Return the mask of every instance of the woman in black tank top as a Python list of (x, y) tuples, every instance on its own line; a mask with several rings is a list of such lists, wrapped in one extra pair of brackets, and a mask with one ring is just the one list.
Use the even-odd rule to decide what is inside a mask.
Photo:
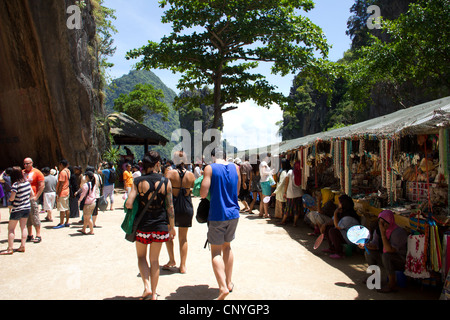
[[(150, 151), (144, 157), (143, 162), (145, 175), (135, 179), (133, 186), (126, 204), (126, 208), (132, 208), (134, 200), (137, 198), (139, 202), (139, 210), (136, 216), (135, 224), (137, 224), (136, 237), (136, 249), (140, 274), (144, 284), (144, 290), (141, 299), (146, 300), (157, 300), (156, 288), (159, 278), (159, 257), (162, 243), (173, 239), (176, 235), (174, 223), (174, 216), (172, 194), (172, 187), (170, 181), (158, 173), (161, 167), (159, 154), (155, 151)], [(157, 193), (145, 212), (142, 211), (147, 203), (156, 191)], [(148, 250), (148, 245), (150, 245), (150, 267), (147, 260)]]
[[(185, 153), (181, 151), (174, 153), (173, 161), (177, 165), (177, 169), (168, 171), (165, 176), (171, 181), (174, 194), (173, 200), (174, 202), (175, 226), (178, 227), (178, 235), (180, 251), (180, 265), (179, 269), (180, 273), (186, 273), (186, 264), (188, 248), (187, 234), (189, 229), (192, 225), (192, 221), (194, 213), (191, 197), (191, 191), (194, 185), (195, 177), (193, 173), (185, 169), (185, 165), (188, 161)], [(173, 242), (169, 240), (166, 244), (169, 257), (169, 262), (164, 265), (162, 269), (169, 270), (176, 265)]]

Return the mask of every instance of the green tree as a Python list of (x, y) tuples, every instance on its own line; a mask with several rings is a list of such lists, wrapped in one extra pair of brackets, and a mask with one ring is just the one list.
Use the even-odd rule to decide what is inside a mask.
[(372, 90), (376, 84), (383, 83), (392, 90), (392, 94), (401, 105), (404, 98), (401, 88), (407, 81), (419, 89), (429, 87), (433, 97), (438, 98), (449, 94), (450, 90), (450, 25), (447, 20), (450, 15), (450, 0), (420, 0), (415, 3), (411, 3), (407, 12), (392, 20), (382, 19), (382, 30), (388, 40), (385, 41), (370, 34), (368, 45), (362, 47), (355, 52), (356, 59), (349, 66), (347, 74), (349, 81), (349, 92), (356, 105), (363, 107), (369, 102)]
[(139, 122), (143, 122), (148, 112), (162, 114), (162, 119), (167, 122), (168, 120), (169, 107), (162, 101), (164, 98), (163, 90), (155, 90), (153, 86), (149, 84), (137, 84), (129, 94), (121, 94), (114, 102), (114, 110), (128, 114), (130, 116)]
[[(277, 87), (269, 83), (263, 75), (250, 72), (261, 62), (268, 62), (272, 64), (272, 73), (284, 75), (297, 72), (303, 68), (321, 65), (321, 60), (315, 56), (318, 52), (324, 59), (328, 54), (329, 47), (321, 29), (305, 17), (297, 14), (299, 10), (310, 11), (314, 6), (313, 0), (194, 0), (188, 1), (164, 0), (159, 2), (162, 8), (169, 7), (162, 18), (162, 23), (172, 23), (172, 33), (162, 38), (160, 43), (151, 42), (147, 45), (128, 52), (127, 58), (142, 58), (136, 65), (138, 69), (161, 68), (183, 73), (178, 85), (179, 90), (193, 91), (206, 85), (213, 87), (210, 94), (204, 98), (203, 103), (214, 106), (213, 128), (220, 128), (219, 122), (223, 113), (237, 108), (236, 104), (252, 99), (259, 105), (268, 108), (274, 103), (284, 106), (289, 99), (276, 91)], [(198, 96), (177, 97), (175, 102), (176, 106), (189, 105), (193, 108), (199, 104)]]

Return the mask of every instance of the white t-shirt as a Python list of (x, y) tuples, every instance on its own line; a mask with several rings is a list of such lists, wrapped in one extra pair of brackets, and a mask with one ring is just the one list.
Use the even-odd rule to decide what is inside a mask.
[(260, 174), (261, 178), (260, 182), (265, 182), (269, 181), (271, 175), (272, 176), (273, 174), (273, 170), (271, 170), (267, 163), (268, 162), (262, 161), (259, 166)]
[(289, 178), (289, 181), (287, 189), (286, 197), (291, 199), (294, 198), (302, 197), (303, 193), (302, 188), (301, 190), (301, 185), (297, 186), (295, 183), (294, 173), (292, 169), (288, 171), (287, 178)]

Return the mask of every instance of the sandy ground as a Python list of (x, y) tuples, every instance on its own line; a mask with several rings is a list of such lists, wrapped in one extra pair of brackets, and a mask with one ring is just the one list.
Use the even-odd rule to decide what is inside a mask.
[[(101, 228), (95, 229), (95, 235), (82, 235), (76, 231), (81, 227), (75, 224), (63, 229), (53, 229), (59, 219), (59, 213), (54, 209), (54, 222), (42, 222), (42, 240), (39, 244), (27, 243), (26, 252), (0, 257), (0, 299), (37, 300), (118, 300), (138, 299), (144, 289), (139, 274), (134, 244), (126, 241), (120, 226), (124, 216), (122, 196), (119, 190), (116, 194), (115, 211), (100, 212), (97, 223)], [(419, 286), (413, 283), (393, 294), (382, 294), (369, 289), (362, 282), (366, 275), (367, 265), (362, 254), (358, 254), (339, 260), (333, 260), (320, 251), (326, 244), (317, 250), (312, 249), (315, 238), (307, 235), (311, 230), (301, 223), (298, 227), (277, 225), (278, 220), (263, 219), (254, 215), (242, 214), (239, 223), (235, 240), (232, 244), (235, 258), (233, 281), (235, 285), (234, 291), (228, 296), (228, 300), (368, 300), (439, 299), (439, 290)], [(158, 288), (159, 300), (212, 300), (218, 296), (218, 287), (211, 266), (209, 248), (204, 249), (207, 225), (197, 223), (195, 219), (188, 235), (189, 247), (187, 273), (181, 275), (175, 267), (172, 271), (161, 270)], [(0, 238), (0, 251), (7, 248), (7, 225), (9, 217), (8, 210), (1, 207)], [(161, 251), (160, 266), (169, 261), (165, 245)], [(177, 263), (179, 256), (177, 240), (175, 246)], [(199, 199), (194, 197), (194, 206), (198, 205)], [(16, 238), (15, 249), (21, 244)], [(20, 237), (18, 227), (15, 234)], [(45, 214), (41, 214), (41, 219), (45, 219)]]

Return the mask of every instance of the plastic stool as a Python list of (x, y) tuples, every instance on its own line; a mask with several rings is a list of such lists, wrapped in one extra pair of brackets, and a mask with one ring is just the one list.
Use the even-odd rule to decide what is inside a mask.
[(405, 288), (407, 284), (407, 278), (403, 271), (396, 271), (396, 280), (397, 286), (402, 287), (400, 288)]
[(345, 254), (345, 256), (349, 257), (352, 256), (353, 252), (353, 251), (355, 247), (353, 244), (344, 244), (343, 246), (343, 250)]

